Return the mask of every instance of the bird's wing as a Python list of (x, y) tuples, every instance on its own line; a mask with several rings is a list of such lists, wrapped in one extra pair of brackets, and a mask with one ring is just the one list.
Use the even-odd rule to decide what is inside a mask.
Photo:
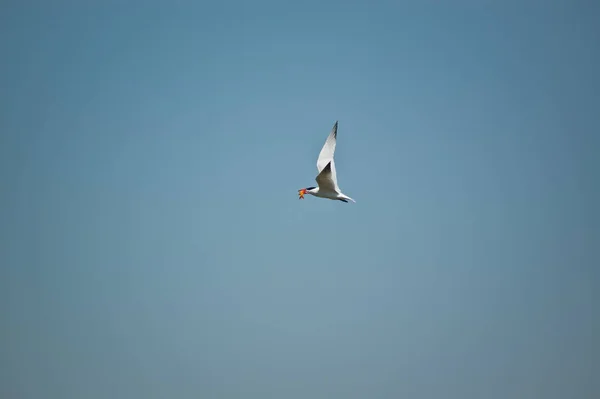
[(334, 154), (336, 146), (337, 133), (338, 125), (338, 121), (336, 121), (326, 141), (319, 154), (317, 162), (317, 168), (320, 175), (329, 164), (331, 170), (326, 174), (331, 176), (330, 177), (336, 190), (338, 189), (337, 182), (337, 178), (334, 160)]
[(338, 122), (336, 121), (326, 141), (319, 154), (317, 162), (317, 167), (319, 174), (327, 165), (327, 164), (333, 160), (336, 144)]
[(325, 166), (318, 175), (315, 179), (318, 185), (320, 190), (324, 191), (335, 192), (339, 191), (334, 177), (333, 161)]

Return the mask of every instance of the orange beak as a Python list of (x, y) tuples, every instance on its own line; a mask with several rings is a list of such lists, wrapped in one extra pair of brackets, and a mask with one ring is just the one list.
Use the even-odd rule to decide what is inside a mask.
[(300, 189), (298, 193), (299, 195), (299, 199), (304, 199), (304, 196), (306, 192), (306, 189), (301, 189), (301, 191)]

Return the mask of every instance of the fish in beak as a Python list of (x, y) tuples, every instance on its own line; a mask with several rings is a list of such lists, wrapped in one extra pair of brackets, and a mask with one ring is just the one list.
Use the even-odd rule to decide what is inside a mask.
[(304, 196), (306, 192), (306, 189), (301, 189), (298, 191), (299, 199), (304, 199)]

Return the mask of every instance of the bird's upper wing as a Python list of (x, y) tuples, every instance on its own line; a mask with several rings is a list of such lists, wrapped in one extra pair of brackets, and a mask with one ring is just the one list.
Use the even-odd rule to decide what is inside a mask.
[[(330, 172), (326, 173), (326, 174), (331, 176), (327, 179), (331, 179), (336, 190), (338, 189), (336, 172), (334, 160), (334, 154), (336, 146), (337, 133), (338, 125), (338, 121), (336, 121), (326, 141), (319, 154), (317, 162), (317, 167), (319, 174), (316, 181), (318, 181), (320, 175), (329, 164), (330, 168)], [(321, 183), (318, 184), (321, 186)]]
[(335, 191), (335, 192), (339, 191), (335, 179), (333, 161), (325, 166), (318, 175), (315, 179), (318, 185), (320, 190), (327, 191)]
[(329, 162), (333, 160), (336, 144), (338, 122), (336, 121), (326, 141), (319, 154), (317, 162), (317, 168), (319, 173), (326, 167)]

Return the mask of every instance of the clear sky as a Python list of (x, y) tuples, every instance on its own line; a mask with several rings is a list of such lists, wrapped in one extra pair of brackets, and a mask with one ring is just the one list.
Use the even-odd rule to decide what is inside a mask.
[[(598, 317), (593, 314), (593, 291), (599, 277), (598, 239), (600, 94), (599, 6), (590, 1), (367, 1), (245, 2), (69, 1), (2, 1), (0, 16), (0, 318), (0, 396), (7, 399), (184, 398), (336, 398), (553, 399), (597, 397)], [(309, 198), (299, 202), (296, 190), (315, 185), (317, 155), (336, 119), (339, 123), (336, 159), (339, 185), (357, 204)]]

